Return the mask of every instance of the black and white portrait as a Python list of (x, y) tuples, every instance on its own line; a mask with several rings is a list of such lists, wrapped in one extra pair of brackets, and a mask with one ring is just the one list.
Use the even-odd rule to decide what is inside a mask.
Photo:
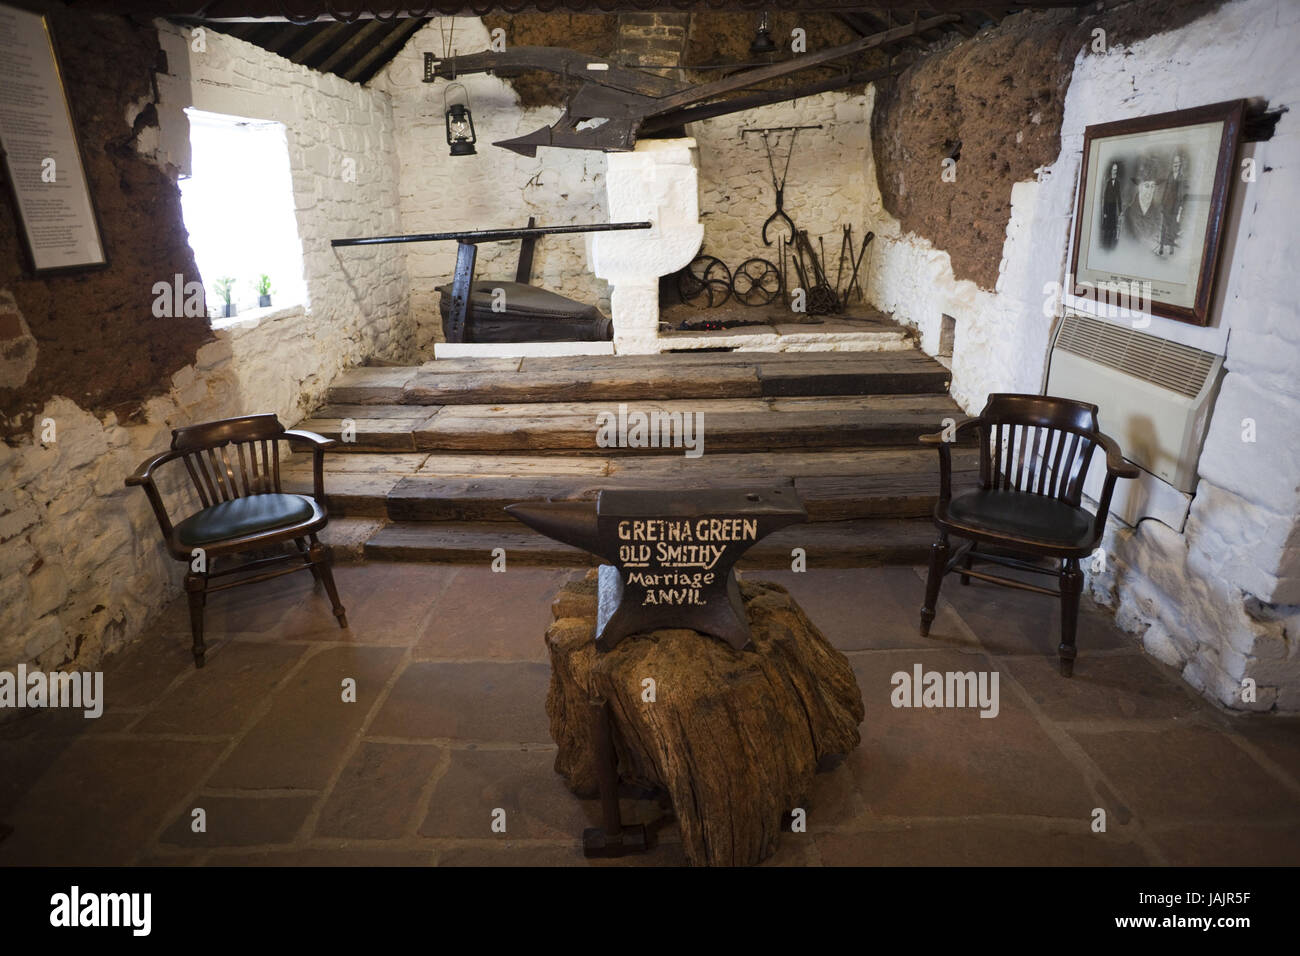
[(1076, 283), (1090, 283), (1098, 289), (1118, 286), (1133, 292), (1148, 291), (1150, 300), (1177, 310), (1191, 310), (1203, 296), (1205, 252), (1216, 238), (1222, 219), (1227, 170), (1222, 161), (1225, 121), (1161, 124), (1184, 114), (1166, 114), (1088, 128), (1086, 160), (1081, 176), (1074, 268)]

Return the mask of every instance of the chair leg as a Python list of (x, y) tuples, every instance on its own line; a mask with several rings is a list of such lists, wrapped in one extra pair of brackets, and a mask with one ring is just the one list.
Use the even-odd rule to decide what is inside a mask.
[(950, 551), (947, 533), (941, 533), (939, 539), (932, 545), (929, 570), (927, 578), (925, 600), (921, 613), (920, 636), (928, 636), (931, 625), (936, 615), (936, 605), (944, 570)]
[(205, 663), (204, 625), (203, 621), (206, 598), (206, 576), (190, 570), (186, 575), (184, 586), (188, 595), (192, 634), (192, 651), (196, 668), (202, 668)]
[(333, 612), (336, 617), (341, 628), (347, 628), (347, 623), (344, 608), (341, 603), (333, 577), (327, 550), (318, 540), (315, 535), (311, 535), (309, 554), (314, 571), (319, 571), (319, 577), (331, 601)]
[[(963, 561), (963, 565), (964, 569), (969, 570), (972, 566), (973, 562), (972, 558), (968, 554)], [(960, 583), (964, 586), (970, 586), (971, 578), (965, 574), (960, 575)]]
[(318, 566), (312, 561), (309, 549), (304, 539), (294, 539), (295, 545), (302, 556), (304, 561), (309, 567), (313, 577), (317, 583), (321, 583), (322, 579)]
[(1083, 584), (1083, 578), (1077, 558), (1066, 559), (1060, 578), (1061, 584), (1061, 616), (1062, 640), (1059, 647), (1060, 669), (1062, 677), (1071, 677), (1073, 672), (1073, 664), (1077, 654), (1076, 641), (1078, 611)]

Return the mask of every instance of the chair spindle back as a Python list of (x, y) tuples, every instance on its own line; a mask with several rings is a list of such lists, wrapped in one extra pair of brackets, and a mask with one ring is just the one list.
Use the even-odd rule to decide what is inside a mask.
[(1076, 507), (1080, 504), (1083, 483), (1097, 442), (1097, 406), (1072, 400), (1044, 396), (1001, 393), (991, 395), (981, 415), (985, 421), (981, 427), (980, 482), (985, 489), (1013, 490), (1056, 498)]
[(173, 430), (172, 449), (183, 452), (182, 459), (203, 507), (245, 496), (281, 492), (278, 442), (285, 430), (275, 415), (256, 415)]

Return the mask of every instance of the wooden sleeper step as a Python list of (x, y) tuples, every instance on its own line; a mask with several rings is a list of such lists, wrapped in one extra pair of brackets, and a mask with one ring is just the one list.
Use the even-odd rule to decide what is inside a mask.
[[(775, 532), (746, 552), (737, 566), (743, 569), (791, 569), (795, 548), (803, 549), (808, 569), (911, 564), (925, 562), (935, 535), (933, 524), (925, 519), (870, 519), (866, 520), (797, 525)], [(599, 563), (597, 558), (579, 549), (557, 542), (521, 525), (486, 526), (480, 523), (402, 523), (390, 524), (365, 543), (367, 559), (489, 565), (497, 548), (505, 550), (506, 566), (588, 567)]]

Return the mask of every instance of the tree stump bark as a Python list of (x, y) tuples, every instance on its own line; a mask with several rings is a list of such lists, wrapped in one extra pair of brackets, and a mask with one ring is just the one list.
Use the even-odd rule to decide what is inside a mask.
[(567, 583), (553, 602), (554, 621), (545, 633), (553, 670), (546, 708), (558, 750), (555, 767), (575, 794), (588, 798), (598, 793), (589, 701), (602, 698), (608, 702), (621, 782), (667, 793), (680, 825), (686, 856), (693, 865), (752, 865), (773, 854), (788, 812), (802, 804), (815, 773), (832, 769), (860, 742), (858, 727), (865, 715), (861, 695), (848, 660), (828, 643), (784, 588), (774, 584), (740, 581), (755, 648), (738, 652), (722, 641), (689, 630), (666, 629), (624, 640), (607, 653), (595, 649), (596, 586), (594, 569), (583, 580)]

